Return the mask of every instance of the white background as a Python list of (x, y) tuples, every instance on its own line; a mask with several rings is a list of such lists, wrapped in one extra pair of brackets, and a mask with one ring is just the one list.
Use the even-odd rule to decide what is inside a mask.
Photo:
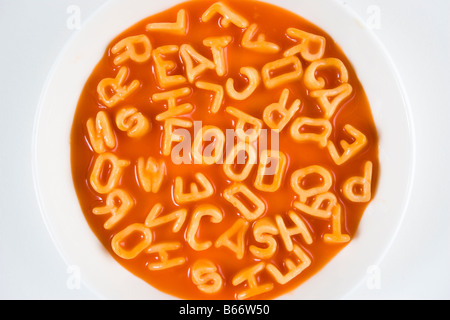
[[(368, 269), (368, 280), (377, 275), (376, 282), (364, 283), (346, 298), (353, 299), (450, 299), (450, 112), (449, 97), (450, 85), (450, 23), (448, 18), (450, 0), (348, 0), (344, 2), (372, 27), (392, 58), (404, 85), (411, 107), (416, 137), (416, 167), (411, 201), (397, 237), (381, 264)], [(0, 299), (97, 299), (96, 295), (83, 285), (75, 288), (68, 283), (71, 272), (60, 256), (43, 222), (34, 191), (31, 161), (33, 125), (42, 88), (54, 62), (62, 49), (75, 31), (67, 23), (73, 11), (67, 10), (73, 5), (80, 9), (81, 26), (106, 0), (0, 0), (0, 249)]]

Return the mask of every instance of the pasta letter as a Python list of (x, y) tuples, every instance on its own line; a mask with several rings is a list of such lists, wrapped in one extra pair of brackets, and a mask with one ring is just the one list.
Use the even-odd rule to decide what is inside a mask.
[(350, 236), (347, 234), (343, 234), (342, 231), (342, 212), (341, 207), (338, 203), (338, 205), (334, 206), (332, 214), (332, 223), (331, 230), (332, 228), (332, 233), (330, 233), (324, 234), (323, 238), (326, 243), (346, 243), (350, 241)]
[[(329, 119), (332, 117), (339, 106), (345, 99), (351, 95), (352, 91), (352, 87), (349, 83), (345, 83), (335, 88), (331, 89), (315, 90), (310, 92), (310, 96), (316, 98), (324, 114), (325, 119)], [(334, 97), (331, 101), (330, 97)]]
[(290, 259), (285, 259), (284, 263), (289, 271), (284, 275), (280, 272), (276, 266), (270, 263), (266, 267), (267, 271), (272, 274), (272, 275), (277, 282), (284, 285), (303, 272), (307, 268), (311, 265), (311, 259), (306, 253), (303, 249), (296, 245), (294, 246), (293, 252), (300, 261), (297, 265)]
[(173, 118), (165, 120), (164, 127), (164, 135), (162, 149), (164, 156), (170, 156), (172, 149), (172, 142), (183, 142), (184, 136), (174, 132), (174, 126), (185, 128), (191, 128), (193, 124), (190, 120), (181, 119)]
[(246, 88), (241, 91), (236, 91), (234, 84), (234, 79), (229, 78), (226, 83), (226, 90), (229, 96), (235, 100), (245, 100), (250, 97), (260, 84), (261, 80), (259, 73), (257, 70), (251, 67), (242, 67), (239, 72), (244, 75), (248, 80), (248, 84)]
[(169, 259), (168, 251), (173, 251), (177, 250), (181, 248), (181, 242), (166, 242), (164, 243), (157, 244), (150, 246), (147, 250), (147, 254), (157, 254), (158, 256), (157, 261), (159, 262), (148, 263), (147, 267), (152, 271), (163, 270), (175, 267), (183, 264), (187, 261), (185, 257), (178, 257)]
[[(123, 84), (128, 77), (129, 71), (127, 67), (121, 67), (116, 77), (114, 78), (106, 78), (100, 81), (97, 87), (97, 91), (99, 98), (106, 106), (110, 108), (115, 106), (120, 102), (124, 100), (134, 92), (140, 87), (140, 83), (138, 80), (134, 80), (128, 85)], [(114, 93), (112, 94), (110, 93), (110, 89)]]
[[(151, 43), (147, 36), (143, 35), (136, 36), (131, 36), (124, 39), (118, 42), (111, 50), (111, 54), (117, 55), (114, 59), (114, 64), (119, 65), (123, 63), (129, 59), (138, 63), (142, 63), (145, 62), (151, 57), (152, 47)], [(142, 53), (138, 53), (136, 49), (137, 46), (144, 48), (139, 50)]]
[[(261, 191), (270, 192), (276, 192), (280, 187), (287, 163), (287, 157), (283, 152), (275, 150), (262, 150), (260, 157), (260, 162), (259, 162), (257, 175), (254, 184), (255, 188)], [(267, 176), (272, 176), (272, 183), (268, 184), (268, 183), (264, 181)], [(272, 165), (275, 161), (276, 166)], [(270, 167), (266, 166), (270, 163)]]
[(88, 133), (90, 144), (93, 150), (97, 153), (104, 153), (107, 148), (113, 149), (116, 145), (116, 138), (108, 117), (106, 111), (101, 111), (97, 113), (95, 120), (91, 118), (87, 121), (86, 125)]
[(280, 234), (283, 240), (285, 246), (288, 251), (294, 251), (294, 245), (291, 238), (295, 235), (301, 235), (304, 240), (308, 245), (312, 244), (313, 240), (310, 232), (307, 226), (303, 220), (296, 214), (292, 211), (289, 211), (288, 215), (296, 227), (288, 228), (287, 227), (281, 215), (277, 215), (275, 218), (278, 228)]
[(257, 41), (251, 40), (255, 37), (258, 26), (255, 24), (251, 24), (247, 29), (244, 34), (242, 38), (242, 46), (250, 50), (263, 53), (276, 53), (280, 51), (280, 47), (276, 44), (271, 42), (266, 41), (264, 34), (259, 34), (256, 40)]
[[(295, 56), (290, 56), (271, 62), (267, 63), (262, 70), (262, 78), (266, 87), (270, 89), (301, 79), (303, 72), (301, 61)], [(288, 66), (292, 66), (292, 71), (288, 72), (275, 76), (272, 75), (278, 70)]]
[(216, 67), (216, 72), (218, 76), (224, 76), (227, 71), (227, 67), (225, 53), (225, 49), (232, 41), (232, 36), (224, 36), (222, 37), (211, 37), (204, 39), (203, 44), (208, 47), (210, 47), (213, 55), (214, 63)]
[(109, 193), (106, 199), (106, 204), (102, 207), (98, 207), (94, 208), (92, 212), (96, 215), (100, 215), (111, 214), (111, 216), (104, 224), (104, 228), (108, 230), (112, 228), (120, 221), (121, 221), (134, 205), (134, 201), (132, 197), (124, 190), (116, 189)]
[(332, 210), (337, 203), (337, 199), (335, 195), (331, 192), (325, 192), (315, 196), (312, 202), (307, 204), (300, 201), (294, 201), (293, 206), (297, 209), (301, 211), (317, 218), (324, 219), (329, 219), (332, 213)]
[(179, 232), (186, 219), (187, 215), (187, 209), (180, 209), (172, 212), (163, 216), (160, 216), (163, 209), (162, 205), (158, 203), (154, 205), (147, 217), (145, 223), (146, 226), (150, 228), (154, 227), (174, 221), (175, 221), (172, 230), (175, 233)]
[[(364, 168), (364, 176), (362, 177), (357, 176), (350, 178), (346, 180), (343, 186), (343, 193), (347, 199), (353, 202), (367, 202), (371, 200), (371, 193), (372, 173), (373, 165), (371, 161), (366, 161)], [(362, 194), (355, 192), (355, 187), (359, 185), (362, 187)]]
[[(98, 155), (95, 161), (90, 177), (90, 183), (92, 188), (97, 192), (101, 194), (107, 194), (117, 187), (122, 176), (122, 173), (125, 167), (129, 166), (130, 162), (126, 160), (121, 160), (115, 155), (111, 153), (103, 153)], [(110, 166), (109, 175), (106, 182), (102, 174), (103, 170), (108, 166)]]
[(175, 202), (179, 204), (183, 204), (189, 202), (193, 202), (210, 197), (214, 192), (213, 186), (209, 180), (201, 173), (196, 173), (195, 177), (198, 182), (203, 190), (199, 191), (198, 185), (195, 183), (191, 183), (190, 188), (190, 193), (184, 193), (184, 183), (182, 177), (176, 177), (174, 185), (173, 194)]
[(343, 152), (340, 156), (333, 142), (329, 140), (327, 146), (330, 154), (332, 158), (337, 165), (341, 165), (346, 162), (364, 148), (367, 144), (367, 139), (365, 135), (351, 125), (348, 124), (343, 127), (347, 133), (351, 135), (354, 140), (351, 144), (346, 141), (342, 139), (340, 142)]
[(240, 28), (247, 28), (249, 24), (247, 20), (243, 17), (234, 11), (222, 2), (215, 3), (204, 12), (201, 18), (202, 22), (207, 22), (212, 19), (213, 16), (217, 14), (221, 15), (220, 23), (222, 27), (226, 28), (232, 23)]
[(192, 90), (188, 87), (184, 87), (179, 89), (157, 93), (153, 94), (152, 99), (155, 102), (160, 102), (164, 101), (167, 102), (167, 111), (161, 113), (156, 116), (156, 121), (164, 121), (170, 118), (182, 115), (188, 114), (193, 111), (194, 107), (191, 103), (187, 103), (179, 105), (177, 104), (177, 100), (181, 98), (186, 97), (191, 94)]
[(221, 107), (223, 103), (224, 99), (224, 88), (220, 85), (212, 83), (200, 81), (199, 81), (195, 83), (195, 84), (197, 88), (214, 92), (214, 96), (212, 104), (210, 108), (210, 112), (214, 114), (217, 114)]
[[(298, 117), (293, 123), (291, 127), (291, 135), (294, 140), (300, 142), (309, 141), (313, 141), (318, 142), (321, 147), (323, 148), (327, 146), (328, 139), (332, 132), (332, 126), (329, 120), (323, 119), (319, 119), (304, 117)], [(317, 130), (312, 129), (308, 132), (303, 132), (306, 131), (301, 129), (306, 127), (313, 127)]]
[[(240, 260), (244, 257), (245, 249), (246, 248), (245, 243), (245, 235), (249, 226), (249, 222), (243, 219), (238, 218), (236, 222), (227, 230), (222, 234), (218, 238), (215, 243), (215, 247), (219, 248), (223, 246), (227, 247), (236, 254), (236, 258)], [(237, 241), (233, 242), (231, 238), (236, 235)]]
[[(219, 163), (222, 159), (225, 142), (225, 136), (221, 129), (217, 127), (213, 126), (204, 126), (196, 135), (192, 147), (192, 155), (194, 159), (194, 164), (204, 164), (211, 165), (217, 163)], [(211, 141), (214, 137), (214, 141), (211, 143), (214, 147), (212, 151), (209, 144), (203, 151), (203, 143), (206, 141)]]
[(324, 89), (326, 81), (323, 77), (316, 78), (316, 73), (319, 69), (326, 68), (333, 68), (338, 69), (339, 73), (339, 81), (342, 83), (347, 83), (349, 78), (347, 69), (342, 61), (336, 58), (324, 58), (326, 59), (317, 60), (313, 62), (309, 65), (305, 71), (304, 78), (304, 82), (306, 86), (309, 90), (319, 90)]
[[(292, 189), (296, 192), (300, 199), (300, 201), (304, 203), (308, 198), (328, 191), (331, 187), (333, 182), (331, 173), (323, 167), (317, 165), (313, 165), (296, 171), (292, 174), (291, 179), (291, 185)], [(312, 174), (316, 174), (320, 175), (321, 179), (321, 185), (315, 185), (309, 188), (304, 188), (301, 183), (303, 179)]]
[[(288, 123), (293, 117), (300, 107), (301, 102), (298, 98), (293, 102), (289, 109), (286, 109), (287, 103), (289, 96), (289, 89), (284, 89), (280, 98), (280, 101), (272, 104), (268, 106), (264, 109), (263, 117), (264, 121), (271, 129), (277, 131), (275, 132), (280, 132)], [(277, 121), (272, 118), (275, 112), (282, 117)]]
[[(257, 153), (254, 147), (247, 143), (240, 141), (233, 148), (226, 157), (223, 169), (228, 178), (234, 181), (243, 181), (248, 178), (253, 167), (257, 162)], [(244, 165), (240, 172), (236, 172), (235, 168), (235, 164)], [(245, 159), (245, 154), (247, 155), (248, 159)]]
[(266, 245), (265, 249), (254, 245), (250, 245), (249, 249), (252, 254), (258, 258), (263, 259), (268, 259), (272, 257), (275, 253), (278, 247), (276, 239), (273, 236), (280, 234), (277, 227), (268, 217), (257, 220), (253, 226), (253, 236), (257, 242), (265, 244)]
[(199, 53), (190, 45), (186, 44), (182, 44), (180, 48), (180, 54), (184, 62), (185, 67), (188, 80), (192, 84), (196, 78), (201, 74), (207, 70), (216, 68), (215, 64), (210, 60)]
[[(235, 183), (223, 191), (223, 197), (236, 207), (243, 217), (250, 221), (257, 219), (265, 213), (266, 207), (265, 203), (256, 195), (242, 183)], [(251, 202), (253, 207), (252, 210), (249, 208), (235, 195), (240, 194), (244, 196)]]
[(145, 116), (135, 108), (131, 107), (127, 107), (129, 108), (124, 108), (119, 111), (116, 116), (116, 124), (119, 129), (126, 132), (129, 137), (134, 138), (138, 138), (143, 136), (151, 129), (151, 125)]
[[(237, 118), (238, 120), (236, 124), (235, 129), (236, 134), (240, 140), (240, 141), (250, 143), (256, 141), (261, 134), (261, 130), (263, 126), (263, 122), (259, 119), (252, 116), (236, 108), (232, 107), (227, 107), (226, 110), (227, 113)], [(247, 127), (250, 126), (249, 130), (245, 130), (245, 127)]]
[[(149, 246), (152, 242), (152, 235), (151, 230), (144, 225), (139, 223), (135, 223), (130, 225), (118, 233), (114, 235), (111, 242), (112, 248), (115, 253), (122, 259), (130, 260), (135, 258)], [(133, 245), (130, 249), (127, 245), (127, 239), (131, 237), (135, 240), (132, 236), (136, 233), (140, 234), (139, 235), (139, 241), (130, 241)]]
[(186, 236), (186, 240), (193, 250), (202, 251), (207, 249), (213, 245), (211, 241), (198, 242), (196, 238), (198, 231), (201, 219), (205, 216), (211, 216), (211, 223), (219, 223), (223, 220), (223, 215), (220, 209), (212, 205), (201, 205), (195, 209), (192, 215), (190, 223), (187, 230)]
[(187, 34), (188, 17), (187, 14), (186, 10), (182, 9), (178, 11), (177, 16), (177, 21), (173, 23), (151, 23), (146, 26), (146, 30), (149, 31), (155, 31), (168, 33), (182, 36)]
[(154, 61), (156, 77), (159, 84), (162, 88), (167, 88), (187, 83), (187, 79), (181, 75), (168, 75), (168, 72), (172, 71), (176, 66), (176, 62), (169, 60), (165, 60), (164, 57), (170, 54), (174, 54), (179, 51), (179, 47), (176, 45), (167, 45), (165, 46), (159, 47), (152, 51), (152, 56)]
[(250, 298), (254, 296), (262, 294), (269, 291), (273, 289), (273, 283), (258, 284), (257, 274), (265, 269), (265, 262), (260, 262), (255, 265), (244, 269), (234, 276), (232, 280), (232, 285), (237, 286), (245, 282), (247, 283), (246, 290), (241, 291), (237, 296), (239, 300), (242, 300)]
[(222, 277), (218, 272), (218, 267), (211, 261), (206, 259), (197, 260), (192, 266), (191, 269), (192, 276), (191, 277), (193, 282), (197, 287), (201, 291), (208, 294), (213, 294), (218, 292), (222, 289), (223, 283)]
[(158, 193), (161, 186), (164, 178), (166, 174), (166, 166), (163, 160), (158, 161), (152, 157), (149, 157), (146, 162), (143, 157), (139, 157), (137, 164), (137, 177), (140, 184), (146, 192)]
[[(326, 44), (326, 40), (324, 37), (316, 35), (294, 28), (290, 28), (286, 31), (288, 36), (297, 40), (300, 40), (300, 44), (299, 44), (288, 50), (284, 53), (285, 57), (294, 55), (300, 53), (303, 58), (308, 61), (311, 62), (322, 58), (325, 52)], [(317, 47), (316, 52), (311, 52), (311, 47), (315, 45)]]

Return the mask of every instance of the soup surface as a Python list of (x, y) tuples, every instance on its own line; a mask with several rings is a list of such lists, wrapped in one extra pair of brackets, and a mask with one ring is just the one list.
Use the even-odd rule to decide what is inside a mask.
[(81, 94), (74, 118), (71, 139), (71, 161), (74, 184), (82, 210), (91, 228), (105, 248), (122, 266), (157, 289), (182, 299), (272, 299), (290, 291), (315, 274), (355, 237), (360, 220), (368, 204), (374, 198), (378, 171), (378, 137), (367, 98), (350, 61), (327, 33), (299, 16), (278, 7), (258, 1), (189, 1), (141, 21), (113, 39), (87, 81)]

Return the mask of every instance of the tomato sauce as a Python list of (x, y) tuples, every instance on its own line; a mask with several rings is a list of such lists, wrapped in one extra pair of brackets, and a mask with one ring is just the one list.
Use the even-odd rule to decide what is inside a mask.
[[(250, 298), (271, 299), (293, 290), (315, 274), (348, 243), (331, 244), (323, 241), (323, 235), (332, 229), (331, 220), (316, 218), (295, 209), (293, 203), (299, 199), (290, 184), (291, 176), (296, 170), (314, 165), (324, 166), (332, 175), (333, 181), (331, 189), (342, 209), (342, 231), (353, 239), (357, 237), (357, 229), (368, 202), (356, 203), (343, 196), (342, 186), (348, 178), (362, 176), (365, 163), (370, 160), (373, 164), (371, 187), (374, 198), (379, 169), (378, 156), (378, 138), (369, 103), (355, 70), (340, 48), (326, 32), (297, 15), (275, 6), (257, 1), (221, 1), (250, 21), (258, 25), (258, 33), (265, 33), (266, 40), (277, 44), (281, 50), (276, 53), (260, 53), (242, 48), (241, 39), (245, 30), (232, 25), (224, 27), (219, 24), (220, 14), (206, 23), (200, 20), (203, 13), (215, 2), (207, 1), (189, 1), (137, 23), (111, 41), (110, 45), (87, 81), (80, 97), (74, 118), (71, 137), (71, 155), (73, 180), (82, 210), (89, 225), (104, 247), (122, 266), (157, 289), (183, 299), (236, 299), (239, 292), (247, 289), (245, 284), (233, 285), (232, 280), (237, 273), (262, 261), (276, 266), (283, 274), (287, 272), (285, 260), (289, 258), (297, 263), (295, 255), (287, 251), (279, 235), (272, 236), (277, 242), (276, 252), (268, 260), (255, 257), (248, 249), (250, 245), (265, 246), (255, 240), (252, 230), (258, 219), (249, 222), (245, 235), (245, 252), (242, 259), (238, 259), (233, 251), (224, 246), (217, 248), (213, 245), (219, 237), (234, 224), (239, 215), (238, 209), (223, 198), (223, 191), (233, 183), (224, 172), (222, 164), (174, 164), (170, 157), (162, 155), (164, 123), (154, 118), (167, 109), (166, 103), (152, 101), (153, 94), (184, 87), (192, 88), (190, 95), (179, 99), (179, 103), (192, 103), (194, 110), (181, 118), (216, 126), (224, 132), (235, 127), (236, 119), (226, 112), (226, 107), (231, 106), (259, 119), (263, 118), (264, 108), (279, 100), (283, 89), (289, 89), (288, 107), (296, 98), (301, 100), (299, 110), (279, 135), (279, 148), (287, 157), (286, 171), (277, 192), (265, 192), (254, 189), (253, 183), (257, 174), (257, 164), (253, 167), (249, 176), (243, 183), (265, 203), (265, 212), (260, 218), (282, 215), (288, 228), (293, 226), (287, 214), (291, 210), (301, 217), (311, 232), (313, 243), (307, 244), (301, 236), (293, 236), (291, 240), (309, 256), (311, 263), (305, 270), (285, 284), (280, 284), (265, 269), (257, 274), (257, 283), (273, 283), (271, 291)], [(207, 70), (198, 76), (199, 80), (225, 85), (227, 78), (234, 78), (237, 92), (246, 87), (249, 81), (240, 74), (240, 68), (251, 66), (260, 72), (267, 63), (282, 58), (284, 52), (299, 43), (286, 36), (287, 28), (295, 28), (326, 38), (326, 46), (323, 58), (331, 57), (341, 59), (348, 71), (348, 82), (353, 88), (351, 95), (342, 102), (330, 120), (333, 130), (328, 140), (339, 146), (341, 140), (352, 141), (344, 130), (345, 125), (350, 124), (366, 136), (368, 145), (342, 165), (335, 164), (327, 148), (321, 148), (316, 141), (297, 142), (291, 137), (289, 128), (297, 117), (322, 118), (323, 112), (301, 79), (273, 89), (267, 89), (262, 82), (247, 100), (241, 101), (231, 99), (225, 91), (224, 103), (215, 115), (209, 109), (213, 99), (212, 93), (198, 88), (190, 82), (170, 89), (161, 88), (155, 76), (155, 63), (151, 58), (144, 62), (127, 61), (119, 66), (115, 65), (111, 48), (123, 38), (144, 34), (149, 38), (153, 51), (160, 46), (190, 44), (202, 55), (212, 60), (211, 49), (202, 44), (206, 37), (232, 36), (232, 43), (225, 48), (227, 67), (225, 76), (218, 76), (214, 70)], [(107, 195), (96, 192), (89, 181), (96, 155), (90, 143), (86, 125), (89, 118), (94, 119), (99, 111), (103, 111), (109, 116), (117, 143), (109, 152), (131, 163), (123, 171), (118, 187), (132, 196), (134, 206), (113, 228), (106, 230), (104, 224), (110, 215), (94, 215), (92, 209), (105, 205)], [(179, 249), (168, 251), (169, 258), (184, 257), (184, 264), (162, 270), (149, 270), (148, 264), (160, 261), (158, 255), (142, 252), (134, 259), (123, 259), (113, 251), (111, 241), (117, 233), (134, 223), (144, 223), (153, 206), (159, 202), (163, 208), (162, 216), (181, 208), (187, 209), (187, 216), (179, 232), (172, 232), (174, 221), (151, 228), (152, 245), (165, 242), (177, 242), (181, 244)], [(129, 71), (126, 84), (137, 78), (140, 83), (139, 89), (114, 107), (106, 107), (99, 98), (97, 86), (104, 78), (115, 78), (122, 65), (126, 65)], [(173, 194), (174, 182), (177, 176), (183, 177), (186, 192), (197, 171), (203, 173), (213, 185), (214, 194), (208, 198), (180, 205), (175, 202)], [(213, 223), (207, 216), (202, 220), (196, 236), (198, 242), (212, 241), (213, 246), (203, 251), (196, 251), (185, 241), (193, 210), (204, 203), (219, 207), (223, 216), (221, 223)], [(164, 160), (166, 167), (164, 178), (158, 193), (144, 191), (138, 180), (136, 164), (139, 157)], [(123, 106), (134, 106), (149, 120), (151, 129), (142, 137), (132, 138), (115, 126), (116, 112)], [(214, 263), (223, 281), (222, 289), (212, 294), (202, 292), (192, 280), (191, 264), (200, 259), (206, 259)], [(188, 17), (188, 30), (185, 36), (146, 30), (148, 23), (174, 22), (180, 9), (186, 10)], [(326, 89), (338, 86), (341, 80), (336, 70), (326, 69), (316, 73), (326, 79)], [(186, 75), (186, 69), (178, 52), (164, 57), (177, 64), (169, 75)], [(132, 234), (122, 246), (129, 249), (142, 240), (142, 235)], [(310, 62), (300, 57), (304, 72)], [(317, 182), (304, 180), (304, 188)], [(110, 173), (107, 167), (101, 175), (107, 177)], [(189, 128), (190, 135), (194, 141), (194, 128)]]

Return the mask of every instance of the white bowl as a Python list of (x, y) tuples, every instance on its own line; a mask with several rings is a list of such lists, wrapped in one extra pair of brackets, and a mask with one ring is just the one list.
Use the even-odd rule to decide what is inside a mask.
[[(139, 21), (182, 2), (177, 0), (156, 1), (140, 0), (112, 0), (101, 7), (98, 11), (73, 37), (61, 54), (51, 73), (42, 96), (35, 125), (33, 152), (33, 172), (41, 211), (55, 243), (68, 264), (79, 268), (82, 281), (102, 298), (111, 299), (173, 299), (173, 297), (158, 291), (122, 267), (106, 252), (89, 227), (81, 211), (72, 181), (70, 154), (70, 133), (74, 114), (81, 91), (87, 79), (113, 38)], [(272, 0), (266, 1), (285, 8), (303, 17), (323, 29), (339, 44), (353, 65), (368, 97), (379, 135), (380, 177), (376, 195), (364, 214), (356, 236), (351, 243), (318, 273), (295, 290), (281, 297), (283, 299), (341, 299), (366, 280), (368, 268), (378, 265), (393, 242), (407, 208), (412, 182), (414, 166), (414, 133), (408, 103), (394, 66), (380, 43), (370, 30), (345, 6), (333, 0)]]

